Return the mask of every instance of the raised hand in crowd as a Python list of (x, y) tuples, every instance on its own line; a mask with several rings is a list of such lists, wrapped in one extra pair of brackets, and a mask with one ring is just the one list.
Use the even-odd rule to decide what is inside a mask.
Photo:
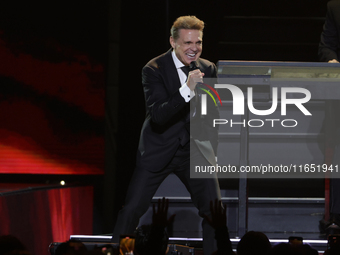
[(210, 202), (210, 206), (211, 218), (210, 218), (206, 215), (204, 215), (204, 217), (207, 221), (215, 230), (219, 228), (225, 227), (227, 226), (226, 223), (227, 219), (226, 214), (226, 209), (223, 205), (221, 201), (216, 199), (215, 202), (211, 201)]
[(217, 244), (217, 251), (213, 254), (220, 255), (234, 255), (235, 253), (233, 252), (231, 242), (229, 236), (227, 225), (226, 209), (223, 205), (221, 201), (216, 199), (214, 202), (210, 200), (210, 210), (211, 218), (205, 214), (204, 217), (207, 221), (215, 230), (215, 237)]
[(176, 214), (171, 215), (168, 219), (167, 213), (168, 215), (169, 200), (164, 197), (162, 198), (164, 199), (158, 199), (158, 201), (157, 210), (155, 204), (153, 204), (153, 208), (152, 225), (161, 227), (165, 227), (164, 228), (170, 225), (174, 221), (175, 215)]

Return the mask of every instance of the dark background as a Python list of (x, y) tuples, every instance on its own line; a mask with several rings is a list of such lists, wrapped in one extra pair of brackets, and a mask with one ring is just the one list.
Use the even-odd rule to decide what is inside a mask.
[[(89, 126), (92, 134), (105, 138), (105, 174), (96, 177), (80, 176), (66, 176), (71, 181), (93, 182), (97, 186), (95, 203), (98, 217), (95, 233), (111, 232), (118, 209), (122, 206), (125, 192), (134, 167), (140, 129), (144, 118), (144, 97), (141, 84), (141, 69), (151, 59), (169, 50), (169, 31), (173, 21), (180, 15), (195, 15), (206, 23), (204, 32), (203, 57), (215, 63), (219, 60), (293, 61), (317, 61), (318, 44), (326, 12), (327, 0), (297, 0), (277, 1), (263, 0), (185, 1), (181, 0), (149, 1), (88, 0), (84, 1), (75, 0), (71, 1), (45, 2), (41, 1), (25, 2), (13, 2), (3, 1), (0, 6), (0, 37), (10, 44), (14, 51), (30, 54), (41, 60), (51, 63), (70, 62), (75, 61), (81, 63), (81, 59), (75, 56), (86, 55), (92, 65), (101, 64), (104, 68), (102, 74), (96, 73), (94, 80), (100, 80), (100, 74), (105, 82), (105, 115), (88, 118), (84, 117), (85, 125)], [(250, 182), (250, 196), (305, 196), (318, 197), (323, 196), (323, 180), (262, 180)], [(30, 180), (38, 180), (42, 181), (58, 179), (59, 175), (47, 177), (38, 175), (30, 176)], [(224, 188), (237, 188), (237, 182), (223, 183)], [(89, 99), (85, 105), (97, 105)], [(11, 182), (11, 175), (2, 175)], [(0, 62), (5, 65), (3, 60), (0, 54)]]

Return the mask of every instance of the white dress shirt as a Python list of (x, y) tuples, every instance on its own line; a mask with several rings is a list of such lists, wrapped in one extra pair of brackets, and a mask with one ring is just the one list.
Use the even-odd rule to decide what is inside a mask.
[(187, 102), (189, 102), (195, 95), (194, 91), (190, 90), (190, 89), (187, 85), (186, 81), (187, 79), (187, 75), (183, 72), (184, 71), (180, 68), (184, 66), (184, 65), (177, 57), (174, 51), (172, 51), (172, 57), (175, 65), (182, 85), (179, 89), (179, 91), (181, 95), (185, 100)]

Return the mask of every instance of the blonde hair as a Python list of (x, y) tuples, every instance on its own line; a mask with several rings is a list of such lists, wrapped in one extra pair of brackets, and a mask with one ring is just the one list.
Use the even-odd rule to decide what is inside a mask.
[(175, 22), (173, 24), (170, 31), (172, 37), (176, 40), (179, 38), (179, 33), (180, 29), (194, 29), (203, 32), (204, 26), (204, 22), (200, 20), (195, 16), (182, 16), (178, 18), (177, 18)]

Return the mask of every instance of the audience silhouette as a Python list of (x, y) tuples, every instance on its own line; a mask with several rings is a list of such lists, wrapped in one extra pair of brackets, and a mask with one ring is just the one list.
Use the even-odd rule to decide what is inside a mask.
[[(318, 255), (318, 251), (314, 249), (309, 245), (304, 243), (300, 240), (297, 242), (290, 242), (282, 243), (272, 246), (267, 236), (263, 232), (249, 231), (238, 241), (236, 252), (233, 250), (231, 241), (229, 237), (229, 231), (227, 225), (226, 207), (220, 200), (210, 201), (210, 208), (211, 216), (204, 215), (205, 220), (215, 229), (215, 238), (217, 242), (217, 250), (212, 254), (217, 255)], [(174, 221), (175, 215), (168, 216), (169, 200), (164, 198), (158, 200), (157, 206), (153, 205), (152, 223), (149, 225), (143, 225), (137, 228), (135, 232), (135, 242), (133, 254), (138, 255), (157, 255), (176, 254), (168, 252), (169, 238), (167, 233), (167, 229)], [(93, 250), (87, 250), (85, 244), (79, 241), (69, 240), (58, 245), (56, 249), (51, 251), (51, 255), (119, 255), (119, 249), (111, 245), (107, 245), (100, 247), (96, 246)], [(10, 235), (0, 236), (0, 255), (32, 255), (17, 237)], [(324, 254), (329, 255), (340, 254), (340, 243), (337, 236), (330, 236), (328, 247)], [(127, 255), (121, 252), (120, 255)], [(181, 255), (179, 252), (175, 255)]]

